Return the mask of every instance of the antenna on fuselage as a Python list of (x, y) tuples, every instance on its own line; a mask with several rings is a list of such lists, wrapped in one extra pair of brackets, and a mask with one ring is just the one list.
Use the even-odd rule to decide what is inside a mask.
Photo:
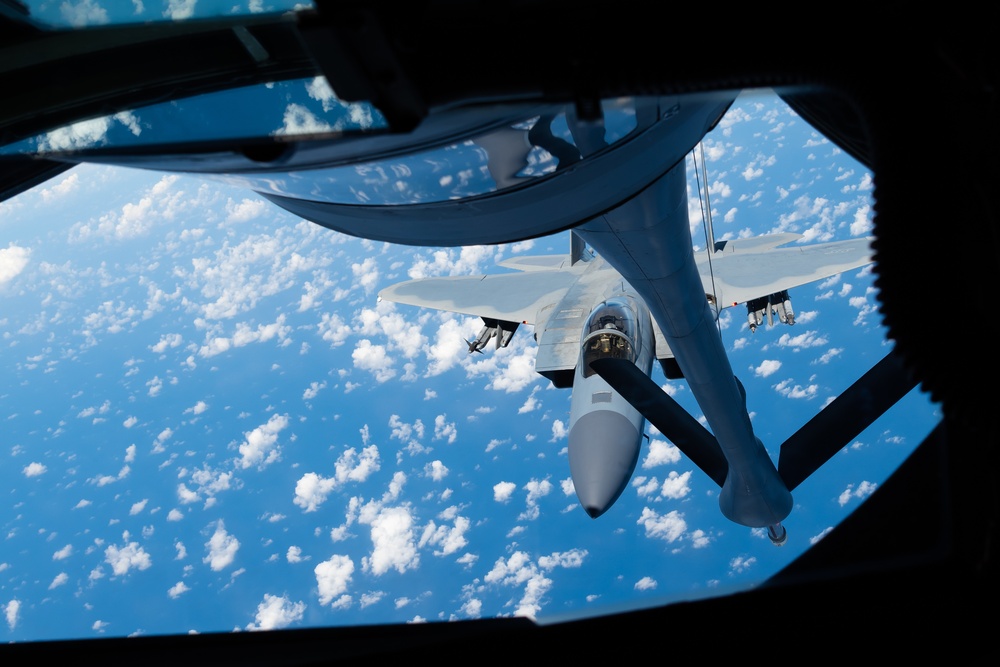
[(715, 249), (715, 244), (713, 224), (709, 198), (706, 160), (705, 162), (703, 143), (699, 142), (697, 146), (701, 159), (700, 172), (699, 169), (698, 160), (692, 151), (692, 157), (695, 163), (696, 178), (703, 187), (699, 187), (699, 193), (705, 225), (707, 249), (710, 259)]
[[(707, 170), (704, 152), (703, 143), (699, 142), (695, 150), (692, 150), (691, 155), (694, 165), (695, 176), (705, 230), (707, 259), (709, 268), (709, 273), (712, 285), (712, 294), (705, 294), (715, 314), (716, 323), (721, 335), (721, 326), (719, 322), (720, 308), (715, 298), (716, 290), (714, 281), (713, 258), (714, 253), (717, 249), (715, 239), (709, 197), (709, 189), (707, 177)], [(700, 153), (701, 159), (700, 167), (696, 151)]]

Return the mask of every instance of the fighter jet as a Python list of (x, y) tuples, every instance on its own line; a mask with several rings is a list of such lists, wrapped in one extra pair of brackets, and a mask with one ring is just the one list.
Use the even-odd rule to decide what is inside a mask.
[[(783, 543), (785, 534), (779, 523), (791, 511), (791, 491), (752, 430), (742, 388), (732, 375), (716, 323), (720, 310), (779, 293), (791, 313), (789, 289), (871, 263), (869, 239), (799, 246), (800, 234), (783, 233), (715, 243), (711, 251), (695, 254), (688, 231), (686, 199), (681, 191), (673, 220), (668, 215), (663, 233), (632, 236), (637, 242), (617, 251), (612, 239), (630, 238), (620, 230), (644, 224), (649, 202), (640, 202), (585, 224), (572, 233), (571, 251), (564, 255), (517, 257), (499, 263), (514, 273), (417, 279), (393, 285), (379, 292), (379, 299), (482, 317), (485, 325), (471, 351), (481, 351), (496, 330), (513, 333), (520, 324), (532, 325), (538, 347), (535, 370), (559, 388), (572, 388), (568, 441), (569, 467), (578, 498), (585, 511), (594, 519), (608, 511), (629, 483), (639, 456), (647, 418), (723, 488), (719, 500), (724, 514), (738, 524), (771, 528), (772, 541)], [(686, 378), (717, 434), (713, 436), (648, 379), (655, 358), (669, 379)], [(662, 189), (678, 185), (667, 178), (652, 188), (646, 197), (663, 197)], [(586, 250), (584, 239), (607, 250), (617, 261)], [(671, 238), (662, 255), (653, 251), (662, 235)], [(727, 401), (728, 383), (739, 390), (737, 401)], [(510, 335), (497, 341), (498, 348), (509, 343)], [(654, 388), (639, 384), (637, 373)], [(662, 269), (671, 265), (678, 267), (672, 274)], [(800, 482), (810, 471), (796, 473)], [(674, 171), (683, 177), (683, 165)]]

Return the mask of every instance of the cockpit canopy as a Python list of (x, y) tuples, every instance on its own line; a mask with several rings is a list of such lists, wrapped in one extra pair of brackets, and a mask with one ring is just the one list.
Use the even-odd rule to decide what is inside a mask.
[(583, 376), (588, 377), (596, 372), (589, 365), (594, 360), (604, 358), (618, 358), (634, 362), (639, 351), (637, 347), (640, 338), (638, 334), (638, 318), (633, 304), (626, 297), (606, 299), (592, 311), (585, 325), (585, 336), (582, 344), (583, 354)]

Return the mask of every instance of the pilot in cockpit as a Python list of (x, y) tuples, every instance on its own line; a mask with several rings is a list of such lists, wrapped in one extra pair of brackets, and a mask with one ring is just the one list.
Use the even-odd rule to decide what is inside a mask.
[(630, 312), (620, 303), (612, 300), (602, 304), (592, 314), (588, 330), (591, 332), (584, 342), (585, 367), (584, 372), (585, 377), (592, 373), (589, 366), (591, 361), (602, 358), (612, 358), (634, 360), (635, 350), (630, 335)]

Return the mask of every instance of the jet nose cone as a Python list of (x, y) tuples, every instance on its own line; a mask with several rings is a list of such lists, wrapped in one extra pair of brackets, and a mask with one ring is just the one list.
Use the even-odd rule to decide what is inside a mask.
[(589, 516), (596, 518), (606, 512), (622, 493), (633, 473), (640, 450), (640, 433), (628, 418), (617, 412), (606, 410), (598, 410), (584, 415), (577, 420), (570, 431), (568, 439), (568, 451), (571, 474), (579, 501)]

